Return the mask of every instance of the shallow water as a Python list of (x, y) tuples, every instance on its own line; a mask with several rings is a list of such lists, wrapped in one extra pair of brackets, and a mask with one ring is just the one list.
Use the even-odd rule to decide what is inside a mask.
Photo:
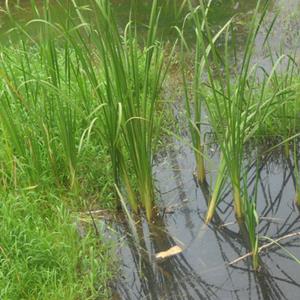
[[(277, 246), (271, 247), (261, 254), (261, 269), (259, 273), (252, 272), (251, 259), (246, 259), (232, 266), (226, 265), (249, 251), (239, 227), (235, 222), (231, 204), (231, 194), (225, 191), (224, 200), (218, 210), (218, 215), (212, 224), (207, 227), (203, 222), (206, 210), (206, 204), (209, 186), (197, 187), (192, 175), (194, 166), (193, 155), (188, 148), (182, 146), (168, 151), (164, 160), (157, 167), (157, 185), (161, 198), (159, 202), (160, 214), (155, 223), (148, 226), (144, 219), (138, 226), (138, 242), (134, 239), (126, 223), (112, 225), (114, 233), (109, 233), (118, 241), (117, 254), (120, 259), (120, 275), (113, 287), (115, 291), (114, 299), (276, 299), (298, 299), (300, 289), (300, 266), (289, 257), (284, 250)], [(258, 230), (261, 239), (265, 236), (274, 239), (300, 230), (299, 214), (293, 203), (295, 193), (292, 168), (292, 163), (282, 163), (280, 158), (280, 163), (269, 160), (261, 169), (259, 174), (258, 211), (261, 218)], [(175, 245), (180, 246), (185, 250), (180, 254), (158, 262), (154, 255)], [(283, 240), (280, 244), (297, 257), (300, 257), (300, 237)], [(253, 166), (249, 173), (249, 191), (253, 182), (256, 172)], [(167, 208), (167, 213), (162, 212)]]

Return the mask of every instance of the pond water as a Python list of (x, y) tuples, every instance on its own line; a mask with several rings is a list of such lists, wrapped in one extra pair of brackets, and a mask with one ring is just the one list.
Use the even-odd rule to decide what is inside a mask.
[[(275, 245), (260, 253), (261, 267), (258, 273), (253, 271), (250, 257), (232, 265), (228, 264), (249, 252), (248, 246), (241, 227), (235, 222), (230, 187), (225, 190), (216, 216), (210, 225), (206, 226), (204, 222), (211, 183), (200, 186), (196, 184), (192, 173), (195, 165), (193, 153), (190, 149), (174, 141), (156, 167), (156, 184), (158, 191), (158, 216), (150, 226), (145, 219), (137, 220), (137, 232), (133, 232), (129, 222), (121, 218), (114, 223), (107, 223), (106, 235), (117, 242), (117, 255), (120, 265), (118, 275), (112, 286), (114, 293), (113, 299), (131, 300), (146, 299), (218, 299), (222, 300), (231, 299), (298, 299), (300, 290), (300, 265), (296, 263), (286, 251), (300, 258), (300, 223), (299, 210), (294, 206), (295, 189), (294, 166), (292, 161), (285, 159), (281, 153), (266, 158), (259, 169), (257, 209), (260, 220), (258, 232), (262, 245), (281, 237), (294, 233), (299, 235), (282, 240), (280, 244), (284, 249)], [(180, 246), (184, 251), (180, 254), (161, 261), (154, 258), (157, 253), (167, 250), (176, 245)], [(217, 168), (218, 154), (216, 152), (209, 167), (208, 181), (214, 182)], [(257, 171), (254, 163), (249, 169), (249, 192), (254, 191), (254, 183)]]
[[(157, 165), (157, 185), (160, 197), (159, 206), (160, 215), (154, 223), (149, 225), (143, 219), (137, 226), (138, 241), (134, 239), (129, 225), (125, 222), (111, 224), (112, 228), (107, 233), (118, 242), (117, 255), (120, 259), (120, 274), (113, 286), (114, 299), (259, 299), (298, 299), (300, 289), (300, 266), (281, 248), (276, 245), (261, 253), (261, 270), (257, 273), (252, 271), (250, 258), (231, 266), (227, 264), (248, 252), (248, 247), (243, 237), (241, 228), (236, 224), (231, 205), (231, 193), (225, 191), (223, 204), (218, 208), (218, 215), (209, 227), (203, 224), (209, 192), (209, 185), (197, 187), (191, 172), (194, 168), (193, 153), (186, 147), (178, 145), (169, 149), (161, 163)], [(263, 163), (259, 173), (258, 211), (261, 218), (258, 230), (260, 237), (277, 238), (295, 232), (300, 232), (299, 214), (293, 203), (295, 193), (292, 162), (288, 162), (279, 157), (278, 159), (270, 158)], [(283, 240), (280, 244), (297, 257), (300, 257), (300, 236)], [(157, 261), (154, 254), (168, 249), (177, 244), (184, 249), (182, 253), (162, 261)], [(256, 172), (255, 166), (249, 170), (249, 186), (253, 185)], [(209, 176), (215, 176), (213, 170)]]
[[(277, 27), (274, 33), (274, 39), (278, 44), (283, 39), (286, 46), (290, 46), (294, 47), (296, 41), (299, 36), (299, 30), (300, 0), (270, 0), (270, 19), (276, 14), (280, 15), (277, 23)], [(236, 16), (238, 20), (236, 24), (238, 31), (239, 42), (242, 45), (246, 38), (247, 26), (246, 22), (257, 4), (257, 0), (232, 0), (228, 1), (224, 0), (214, 0), (212, 2), (209, 17), (210, 22), (217, 27), (222, 25), (233, 16)], [(161, 9), (160, 28), (165, 40), (177, 38), (176, 32), (173, 27), (177, 26), (181, 27), (182, 23), (187, 11), (184, 7), (181, 10), (181, 4), (186, 1), (173, 0), (157, 0)], [(121, 27), (125, 26), (129, 18), (129, 13), (131, 10), (135, 20), (143, 27), (147, 23), (151, 9), (152, 0), (111, 0), (113, 5), (117, 20)], [(32, 8), (31, 1), (12, 0), (8, 1), (10, 9), (14, 16), (23, 24), (37, 17)], [(11, 28), (12, 24), (4, 11), (6, 10), (5, 5), (6, 1), (0, 1), (0, 32), (3, 40), (5, 37), (5, 33)], [(62, 11), (66, 6), (67, 1), (56, 1), (51, 1), (50, 6), (52, 10), (52, 16), (55, 22), (64, 22), (64, 18), (62, 18)], [(86, 0), (77, 0), (78, 5), (84, 7), (90, 2)], [(39, 25), (37, 24), (30, 24), (30, 29), (33, 35)], [(34, 0), (38, 4), (42, 2), (39, 0)], [(197, 0), (192, 1), (196, 6)], [(61, 6), (56, 3), (61, 2)]]

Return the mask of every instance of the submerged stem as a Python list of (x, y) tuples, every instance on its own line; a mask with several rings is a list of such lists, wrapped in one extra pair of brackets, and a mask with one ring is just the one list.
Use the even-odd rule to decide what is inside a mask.
[(218, 202), (220, 193), (223, 186), (226, 170), (226, 163), (224, 159), (222, 157), (221, 160), (219, 168), (215, 185), (210, 202), (209, 201), (208, 209), (205, 221), (206, 224), (210, 223), (214, 215)]
[(242, 202), (241, 191), (239, 185), (233, 185), (233, 191), (234, 205), (235, 215), (238, 222), (243, 222), (244, 216), (242, 206)]
[(299, 209), (300, 211), (300, 192), (298, 188), (296, 188), (295, 202), (297, 206)]
[(202, 154), (203, 146), (200, 145), (201, 152), (195, 152), (196, 166), (197, 174), (197, 179), (200, 183), (204, 183), (204, 182), (206, 179), (205, 168), (204, 159)]

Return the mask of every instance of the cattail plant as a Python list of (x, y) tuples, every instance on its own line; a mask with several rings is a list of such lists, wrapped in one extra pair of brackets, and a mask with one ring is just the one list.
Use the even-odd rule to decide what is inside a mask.
[[(201, 14), (201, 6), (193, 7), (191, 1), (188, 1), (190, 12), (186, 18), (182, 29), (180, 31), (177, 27), (181, 40), (181, 70), (183, 82), (184, 93), (186, 112), (189, 123), (189, 127), (196, 164), (196, 176), (200, 184), (206, 180), (204, 146), (202, 140), (202, 136), (203, 134), (201, 128), (203, 109), (204, 96), (203, 95), (204, 83), (203, 83), (205, 71), (205, 51), (208, 56), (211, 50), (211, 45), (205, 44), (203, 36), (202, 38), (206, 18), (209, 10), (211, 1), (210, 0), (203, 11), (204, 17)], [(188, 45), (185, 38), (185, 26), (191, 18), (194, 29), (195, 48), (194, 52), (192, 82), (189, 82), (190, 66), (186, 61), (186, 54), (192, 51)], [(215, 43), (225, 29), (228, 24), (227, 24), (213, 37), (212, 42)]]
[[(110, 2), (106, 0), (96, 0), (91, 2), (95, 17), (95, 24), (88, 24), (75, 1), (73, 3), (82, 23), (74, 33), (67, 32), (68, 37), (74, 47), (83, 69), (94, 90), (95, 94), (99, 101), (99, 108), (92, 115), (100, 120), (97, 129), (99, 133), (99, 139), (109, 149), (115, 176), (115, 182), (120, 189), (120, 184), (126, 189), (128, 201), (135, 212), (138, 206), (138, 199), (146, 210), (147, 218), (151, 218), (154, 199), (154, 187), (152, 171), (154, 140), (159, 128), (159, 119), (156, 114), (159, 95), (169, 62), (164, 62), (163, 46), (157, 39), (157, 34), (159, 15), (157, 0), (153, 2), (145, 43), (142, 48), (137, 38), (137, 29), (134, 23), (130, 20), (121, 36), (113, 14)], [(90, 49), (86, 44), (88, 39), (94, 47)], [(138, 195), (135, 194), (134, 183), (135, 182)], [(83, 27), (86, 34), (81, 33)], [(130, 176), (130, 169), (134, 176)]]
[(205, 64), (203, 55), (204, 47), (202, 43), (202, 39), (196, 37), (200, 34), (199, 29), (201, 29), (202, 25), (197, 12), (192, 10), (191, 15), (195, 24), (195, 29), (194, 29), (196, 44), (194, 58), (194, 72), (190, 91), (187, 75), (190, 68), (189, 64), (186, 63), (186, 57), (185, 53), (191, 51), (186, 42), (184, 36), (184, 26), (180, 33), (181, 39), (181, 70), (183, 82), (185, 103), (187, 117), (189, 121), (189, 128), (193, 146), (196, 164), (196, 176), (200, 184), (203, 183), (206, 177), (205, 172), (204, 158), (201, 131), (202, 107), (202, 96), (199, 90), (201, 87), (201, 82)]
[[(273, 67), (270, 73), (263, 73), (263, 79), (259, 81), (260, 74), (258, 66), (251, 66), (255, 40), (262, 23), (267, 10), (267, 2), (262, 8), (262, 12), (258, 13), (262, 3), (258, 2), (257, 6), (252, 19), (242, 60), (239, 70), (236, 75), (232, 68), (232, 60), (230, 59), (229, 42), (231, 31), (231, 23), (226, 27), (224, 40), (225, 40), (224, 52), (220, 53), (213, 41), (212, 34), (207, 19), (204, 6), (202, 6), (202, 15), (205, 20), (203, 28), (203, 33), (199, 36), (203, 41), (207, 40), (212, 49), (210, 57), (205, 53), (208, 77), (208, 85), (210, 89), (210, 95), (205, 96), (205, 101), (211, 125), (216, 135), (216, 139), (220, 147), (222, 158), (227, 167), (220, 167), (221, 173), (225, 174), (224, 170), (226, 169), (229, 175), (231, 181), (235, 213), (238, 220), (242, 221), (244, 217), (242, 193), (240, 178), (241, 179), (243, 175), (243, 165), (244, 145), (257, 130), (258, 126), (271, 111), (272, 105), (275, 100), (275, 96), (279, 94), (279, 88), (272, 91), (271, 95), (267, 95), (266, 91), (269, 86), (275, 70), (282, 58), (281, 56)], [(206, 219), (207, 223), (211, 220), (216, 202), (215, 198), (209, 205), (209, 214)]]

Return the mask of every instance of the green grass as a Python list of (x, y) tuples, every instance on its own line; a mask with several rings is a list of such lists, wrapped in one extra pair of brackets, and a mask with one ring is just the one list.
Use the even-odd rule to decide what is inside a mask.
[(1, 221), (0, 254), (0, 295), (1, 299), (94, 299), (99, 298), (104, 299), (109, 297), (108, 280), (112, 276), (110, 248), (102, 242), (104, 237), (95, 237), (93, 229), (86, 227), (86, 236), (80, 237), (76, 228), (77, 218), (71, 214), (58, 195), (56, 189), (53, 194), (49, 191), (43, 195), (35, 192), (1, 193), (0, 216)]
[[(99, 120), (97, 133), (99, 139), (110, 152), (115, 182), (119, 189), (125, 188), (127, 199), (133, 211), (137, 213), (138, 207), (145, 208), (147, 219), (151, 219), (155, 197), (152, 170), (153, 156), (160, 130), (160, 117), (158, 113), (160, 92), (168, 69), (169, 59), (165, 60), (162, 43), (157, 39), (157, 32), (159, 16), (157, 1), (153, 1), (146, 37), (142, 46), (137, 37), (137, 30), (134, 23), (130, 20), (121, 36), (109, 1), (92, 1), (92, 5), (96, 18), (96, 22), (87, 26), (83, 14), (77, 6), (78, 16), (85, 29), (84, 35), (80, 30), (76, 30), (76, 36), (71, 35), (67, 32), (64, 33), (74, 48), (89, 82), (94, 90), (100, 107), (93, 116)], [(90, 56), (90, 49), (85, 47), (88, 38), (94, 46), (93, 54), (99, 63), (95, 65), (94, 58)], [(99, 66), (103, 73), (98, 73)]]
[(243, 210), (245, 213), (245, 223), (248, 233), (249, 247), (252, 254), (252, 265), (254, 270), (257, 272), (260, 266), (259, 249), (259, 238), (257, 230), (257, 226), (259, 225), (259, 217), (257, 213), (256, 207), (257, 201), (257, 189), (258, 181), (259, 177), (257, 172), (256, 174), (255, 191), (253, 197), (249, 197), (248, 188), (247, 175), (244, 176), (243, 185), (243, 196), (244, 200), (243, 205), (244, 205)]
[(196, 43), (194, 52), (193, 65), (194, 66), (193, 71), (192, 78), (188, 78), (188, 73), (191, 72), (190, 67), (186, 60), (185, 53), (191, 51), (185, 39), (185, 27), (186, 23), (185, 21), (182, 29), (178, 31), (181, 38), (181, 67), (186, 113), (189, 124), (189, 129), (193, 147), (196, 165), (196, 175), (200, 184), (205, 182), (206, 177), (204, 159), (204, 150), (202, 141), (201, 124), (202, 116), (203, 98), (200, 92), (202, 82), (201, 82), (204, 70), (205, 64), (203, 53), (205, 51), (205, 47), (199, 37), (203, 25), (196, 10), (193, 12), (192, 5), (189, 0), (188, 3), (192, 11), (189, 17), (195, 22), (194, 36)]
[[(56, 90), (52, 87), (39, 47), (26, 45), (22, 44), (1, 48), (1, 110), (0, 114), (1, 126), (0, 137), (1, 149), (0, 153), (1, 163), (1, 233), (0, 243), (1, 270), (0, 281), (1, 299), (86, 299), (109, 298), (109, 290), (108, 283), (111, 278), (113, 258), (110, 247), (103, 237), (96, 236), (92, 229), (87, 228), (87, 235), (81, 239), (76, 229), (73, 211), (84, 210), (93, 206), (112, 209), (116, 206), (110, 168), (111, 164), (106, 150), (93, 140), (93, 135), (88, 141), (80, 138), (88, 124), (86, 110), (77, 84), (71, 79), (70, 85), (62, 84)], [(63, 70), (64, 53), (63, 49), (57, 48), (57, 58)], [(69, 105), (68, 110), (59, 110), (58, 100), (65, 101), (65, 105)], [(73, 189), (75, 177), (77, 188)], [(68, 122), (75, 125), (68, 128)], [(68, 159), (74, 154), (73, 161)], [(77, 114), (69, 115), (73, 110)], [(78, 146), (82, 140), (80, 152)], [(36, 192), (24, 192), (32, 189)], [(72, 90), (67, 89), (72, 85)]]
[[(278, 103), (266, 120), (260, 125), (256, 134), (257, 139), (268, 137), (270, 139), (274, 139), (275, 142), (287, 140), (296, 134), (300, 131), (300, 125), (299, 118), (300, 110), (299, 91), (300, 85), (299, 68), (293, 56), (288, 55), (282, 62), (279, 70), (275, 70), (270, 89), (279, 88), (288, 92), (277, 96), (277, 103)], [(284, 143), (284, 149), (286, 157), (290, 157), (290, 148), (291, 141)], [(269, 50), (273, 65), (275, 60), (271, 55), (271, 50)]]
[[(156, 1), (154, 1), (145, 41), (138, 41), (135, 24), (131, 20), (121, 33), (118, 27), (109, 1), (96, 0), (89, 3), (95, 18), (87, 20), (86, 7), (81, 7), (74, 1), (67, 6), (58, 0), (63, 22), (57, 24), (53, 19), (50, 2), (46, 0), (40, 7), (32, 0), (32, 5), (36, 18), (25, 24), (18, 23), (8, 5), (6, 11), (14, 30), (7, 34), (8, 44), (1, 45), (0, 68), (0, 146), (0, 178), (4, 200), (1, 204), (2, 233), (1, 248), (1, 299), (102, 299), (109, 296), (108, 282), (111, 278), (113, 258), (108, 252), (110, 248), (102, 236), (97, 237), (88, 231), (86, 237), (80, 238), (74, 223), (74, 211), (84, 211), (96, 207), (115, 209), (119, 204), (115, 185), (134, 211), (145, 208), (147, 217), (150, 221), (155, 198), (152, 170), (153, 156), (159, 143), (160, 126), (165, 121), (164, 103), (159, 96), (170, 61), (163, 53), (163, 46), (156, 36), (159, 13)], [(36, 35), (31, 34), (30, 27), (39, 24)], [(71, 7), (77, 12), (77, 17), (71, 14)]]

